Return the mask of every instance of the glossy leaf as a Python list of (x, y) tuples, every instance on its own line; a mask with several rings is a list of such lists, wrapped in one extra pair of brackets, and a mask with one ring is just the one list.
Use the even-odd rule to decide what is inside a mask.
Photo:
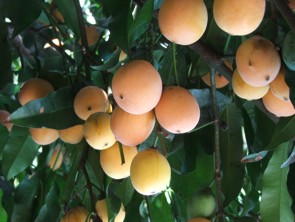
[(293, 150), (288, 158), (281, 166), (281, 168), (282, 168), (286, 167), (295, 162), (295, 148), (293, 148)]
[(135, 190), (134, 189), (131, 182), (130, 178), (126, 178), (122, 180), (124, 181), (118, 182), (115, 185), (115, 191), (122, 202), (124, 206), (128, 205), (131, 200)]
[(0, 189), (0, 221), (5, 222), (9, 221), (8, 220), (8, 216), (6, 211), (2, 205), (2, 201), (3, 193), (2, 189)]
[(9, 131), (7, 129), (4, 125), (0, 124), (0, 158), (2, 155), (4, 147), (6, 144), (8, 140), (9, 135)]
[(246, 163), (257, 162), (264, 158), (267, 154), (269, 152), (265, 151), (260, 151), (262, 152), (250, 154), (242, 158), (241, 161), (242, 163)]
[(288, 143), (282, 143), (273, 153), (273, 155), (267, 167), (263, 177), (263, 186), (261, 204), (260, 203), (262, 221), (273, 222), (277, 222), (294, 221), (294, 215), (291, 210), (291, 199), (286, 184), (287, 180), (287, 176), (289, 168), (281, 168), (281, 164), (286, 160), (288, 152)]
[(149, 203), (148, 202), (149, 205), (151, 221), (171, 222), (175, 220), (174, 219), (173, 214), (171, 210), (170, 203), (168, 203), (168, 201), (170, 202), (171, 201), (168, 196), (168, 199), (163, 191), (162, 193), (159, 194), (153, 197), (154, 198), (146, 197), (146, 198)]

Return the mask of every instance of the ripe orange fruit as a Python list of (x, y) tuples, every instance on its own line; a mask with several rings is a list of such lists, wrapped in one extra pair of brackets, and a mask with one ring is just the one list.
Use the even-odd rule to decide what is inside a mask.
[(37, 78), (33, 78), (23, 83), (18, 94), (18, 99), (21, 105), (25, 105), (26, 103), (36, 99), (42, 98), (48, 95), (50, 92), (54, 91), (54, 89), (52, 85), (47, 81), (43, 79)]
[(233, 74), (232, 81), (232, 87), (235, 94), (241, 98), (248, 100), (254, 100), (262, 98), (268, 91), (269, 89), (269, 85), (264, 86), (260, 87), (255, 87), (248, 84), (242, 79), (237, 69), (236, 69)]
[[(102, 221), (103, 222), (109, 222), (108, 217), (108, 211), (107, 206), (106, 199), (104, 199), (96, 201), (96, 207), (95, 205), (97, 215), (99, 216)], [(126, 213), (123, 204), (121, 204), (121, 207), (118, 213), (115, 218), (114, 222), (123, 222), (125, 218)]]
[(60, 139), (65, 142), (71, 144), (76, 144), (80, 142), (83, 138), (83, 132), (84, 134), (83, 125), (76, 125), (71, 127), (70, 127), (66, 129), (60, 130), (58, 131)]
[(294, 12), (295, 10), (295, 0), (287, 0), (289, 8)]
[(135, 146), (145, 141), (151, 133), (154, 127), (155, 123), (155, 116), (153, 111), (145, 112), (147, 113), (137, 115), (131, 114), (126, 112), (118, 106), (116, 106), (111, 116), (111, 128), (114, 134), (116, 139), (123, 144), (130, 146)]
[(81, 207), (78, 207), (71, 209), (61, 218), (60, 222), (85, 222), (85, 221), (89, 222), (93, 221), (90, 219), (86, 220), (88, 216), (89, 213), (88, 212), (85, 208), (80, 206)]
[(187, 221), (188, 222), (211, 222), (211, 221), (205, 218), (199, 217), (195, 218), (192, 218)]
[(77, 116), (82, 119), (85, 120), (92, 114), (98, 112), (106, 112), (109, 106), (109, 102), (108, 97), (105, 91), (102, 89), (98, 87), (94, 86), (87, 86), (79, 90), (79, 91), (76, 95), (74, 101), (74, 109)]
[(13, 124), (8, 122), (9, 120), (10, 113), (8, 111), (4, 110), (0, 110), (0, 124), (4, 125), (7, 129), (10, 132), (13, 126)]
[(289, 96), (290, 91), (289, 87), (285, 81), (285, 68), (282, 66), (277, 76), (270, 84), (270, 89), (274, 95), (280, 99), (287, 101), (291, 100), (289, 98)]
[(256, 30), (262, 21), (265, 12), (266, 2), (265, 0), (242, 0), (238, 1), (232, 0), (214, 0), (213, 7), (213, 15), (217, 25), (224, 31), (231, 35), (236, 35), (241, 36), (249, 34)]
[(116, 141), (115, 137), (111, 129), (110, 124), (110, 114), (105, 113), (101, 112), (97, 112), (89, 116), (89, 117), (84, 124), (84, 136), (88, 144), (95, 149), (101, 150), (106, 149), (112, 146)]
[(130, 176), (130, 168), (131, 162), (138, 152), (137, 147), (133, 146), (128, 146), (122, 145), (124, 155), (125, 163), (123, 164), (122, 165), (121, 158), (118, 141), (114, 145), (107, 149), (103, 150), (100, 151), (100, 163), (103, 170), (108, 176), (114, 179), (122, 179)]
[(155, 109), (156, 118), (161, 126), (166, 130), (170, 132), (175, 134), (184, 133), (191, 131), (198, 123), (200, 118), (200, 109), (197, 101), (191, 93), (187, 89), (177, 86), (169, 86), (164, 89), (160, 100), (158, 104)]
[(281, 60), (279, 55), (273, 43), (270, 41), (260, 36), (253, 36), (242, 43), (239, 47), (236, 54), (236, 62), (237, 68), (243, 80), (250, 85), (257, 87), (265, 86), (274, 80), (278, 73), (280, 69), (281, 65)]
[[(88, 45), (91, 46), (95, 44), (96, 44), (100, 37), (100, 35), (95, 26), (91, 25), (93, 26), (85, 26), (85, 29), (87, 40)], [(79, 44), (82, 44), (81, 38), (79, 41)]]
[(284, 117), (291, 116), (295, 114), (295, 110), (291, 102), (292, 101), (285, 101), (278, 98), (273, 94), (271, 90), (268, 91), (268, 92), (262, 99), (264, 105), (267, 110), (272, 113), (278, 117)]
[(143, 195), (151, 195), (159, 193), (167, 188), (169, 185), (171, 177), (171, 169), (169, 163), (165, 157), (159, 152), (152, 148), (150, 148), (145, 150), (138, 153), (134, 158), (131, 164), (130, 174), (130, 178), (133, 185), (136, 191)]
[(48, 166), (54, 171), (60, 168), (61, 165), (63, 160), (63, 154), (64, 153), (60, 152), (60, 147), (56, 147), (52, 153), (51, 152), (51, 156), (48, 163)]
[(164, 0), (164, 1), (160, 8), (158, 16), (158, 21), (160, 29), (162, 33), (168, 40), (177, 44), (184, 45), (189, 45), (195, 42), (201, 38), (205, 31), (207, 26), (208, 19), (208, 15), (206, 6), (203, 0), (181, 0), (183, 1), (175, 0)]
[(29, 130), (33, 140), (38, 144), (41, 145), (47, 145), (52, 143), (59, 138), (59, 135), (57, 130), (48, 128), (30, 128)]
[(161, 96), (162, 90), (162, 81), (160, 76), (156, 69), (148, 62), (143, 60), (134, 60), (120, 67), (116, 72), (112, 80), (112, 89), (114, 98), (118, 105), (124, 110), (132, 114), (142, 114), (147, 112), (153, 109), (157, 104)]

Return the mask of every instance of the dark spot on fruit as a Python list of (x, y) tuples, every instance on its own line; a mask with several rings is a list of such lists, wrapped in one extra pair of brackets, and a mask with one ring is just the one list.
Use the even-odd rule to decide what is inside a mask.
[(288, 101), (288, 98), (287, 97), (283, 97), (284, 100), (287, 101)]
[(177, 129), (176, 131), (177, 133), (181, 133), (181, 131)]
[(120, 94), (119, 97), (121, 99), (123, 99), (124, 98), (122, 94)]
[(108, 146), (108, 143), (105, 143), (104, 146)]
[(219, 77), (221, 77), (223, 76), (219, 73), (215, 74)]
[(248, 65), (251, 66), (252, 66), (252, 64), (251, 60), (249, 60)]
[(270, 80), (270, 77), (268, 76), (266, 76), (265, 80), (268, 81)]
[(92, 108), (90, 106), (86, 109), (89, 111), (91, 111)]

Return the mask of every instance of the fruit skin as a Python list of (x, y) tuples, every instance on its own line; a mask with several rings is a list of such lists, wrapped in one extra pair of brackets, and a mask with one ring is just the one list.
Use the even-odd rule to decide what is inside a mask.
[(277, 76), (270, 84), (270, 89), (274, 95), (280, 99), (287, 101), (290, 101), (289, 94), (290, 94), (290, 90), (289, 87), (285, 81), (285, 68), (282, 66), (280, 70), (278, 75)]
[(188, 222), (211, 222), (211, 221), (205, 218), (198, 217), (196, 218), (192, 218), (187, 221)]
[[(95, 44), (96, 44), (100, 37), (100, 35), (95, 26), (85, 26), (85, 29), (87, 40), (88, 45), (91, 46)], [(81, 38), (79, 41), (80, 46), (82, 43)]]
[(84, 137), (89, 145), (95, 149), (101, 150), (106, 149), (112, 146), (116, 141), (115, 137), (111, 129), (110, 124), (110, 114), (101, 112), (97, 112), (89, 116), (89, 117), (84, 124)]
[(208, 19), (208, 15), (206, 6), (203, 0), (164, 0), (164, 1), (160, 8), (158, 16), (158, 21), (160, 29), (163, 35), (170, 41), (180, 45), (189, 45), (195, 42), (201, 38), (205, 31), (207, 26)]
[[(96, 201), (96, 207), (95, 205), (96, 211), (96, 212), (100, 218), (101, 218), (102, 222), (108, 222), (108, 213), (106, 199), (104, 199)], [(114, 222), (123, 222), (125, 218), (126, 213), (123, 204), (121, 204), (121, 207), (119, 211), (114, 220)]]
[(47, 81), (43, 79), (37, 78), (33, 78), (23, 83), (18, 94), (18, 99), (21, 105), (24, 105), (29, 102), (36, 99), (42, 98), (46, 96), (51, 92), (55, 90), (54, 89), (52, 85)]
[(6, 124), (6, 120), (7, 122), (10, 115), (10, 113), (8, 111), (4, 110), (0, 110), (0, 124), (4, 125), (7, 129), (9, 132), (10, 132), (13, 126), (13, 124), (12, 123), (8, 123), (8, 121)]
[(129, 113), (134, 114), (142, 114), (147, 112), (151, 110), (156, 106), (160, 99), (162, 91), (162, 81), (160, 76), (156, 69), (148, 62), (143, 60), (134, 60), (120, 67), (116, 72), (112, 80), (112, 88), (113, 96), (117, 104), (124, 110)]
[(54, 171), (60, 168), (61, 165), (63, 160), (63, 154), (64, 153), (60, 152), (60, 147), (56, 147), (52, 153), (50, 158), (48, 162), (48, 166)]
[(75, 126), (67, 128), (68, 129), (58, 130), (58, 131), (60, 139), (65, 142), (71, 144), (76, 144), (82, 141), (83, 137), (84, 129), (83, 125), (75, 125)]
[(52, 143), (59, 138), (59, 135), (57, 130), (48, 128), (30, 128), (29, 130), (32, 138), (34, 141), (35, 142), (40, 145), (47, 145)]
[(108, 110), (109, 104), (108, 96), (104, 90), (98, 87), (94, 86), (87, 86), (79, 90), (74, 99), (74, 110), (77, 116), (83, 120), (85, 120), (92, 114), (98, 112), (105, 112)]
[(145, 150), (138, 153), (134, 158), (131, 164), (130, 174), (130, 178), (133, 186), (137, 192), (143, 195), (153, 195), (159, 193), (164, 190), (169, 186), (171, 177), (171, 169), (169, 163), (165, 157), (159, 152), (152, 148), (150, 148)]
[(145, 141), (151, 133), (154, 127), (155, 123), (155, 116), (153, 110), (143, 114), (135, 115), (126, 112), (118, 106), (116, 106), (111, 116), (111, 128), (114, 134), (116, 139), (120, 142), (125, 145), (131, 146), (135, 146)]
[(282, 56), (283, 60), (286, 65), (290, 70), (295, 71), (295, 34), (291, 31), (289, 31), (286, 35), (283, 41), (282, 52)]
[(126, 146), (122, 144), (125, 162), (126, 163), (122, 164), (121, 159), (121, 158), (118, 141), (114, 145), (107, 149), (103, 150), (100, 151), (100, 163), (103, 170), (108, 176), (114, 179), (122, 179), (130, 176), (130, 169), (131, 163), (133, 159), (137, 154), (138, 153), (137, 148), (136, 146)]
[(213, 7), (213, 15), (217, 25), (224, 31), (231, 35), (243, 36), (251, 33), (258, 28), (263, 19), (265, 11), (266, 4), (266, 0), (242, 0), (238, 1), (234, 0), (214, 0)]
[(272, 82), (278, 74), (281, 66), (281, 60), (279, 55), (273, 43), (267, 39), (256, 35), (244, 41), (239, 47), (236, 54), (236, 62), (237, 68), (243, 80), (247, 83), (252, 86), (259, 87), (265, 86)]
[(268, 91), (269, 89), (269, 85), (264, 86), (260, 87), (255, 87), (248, 84), (242, 79), (237, 69), (236, 69), (233, 74), (232, 81), (232, 87), (235, 94), (241, 98), (248, 100), (254, 100), (262, 98)]
[(291, 116), (295, 114), (295, 110), (291, 102), (292, 101), (285, 101), (278, 98), (273, 94), (271, 90), (268, 91), (268, 92), (262, 99), (264, 105), (267, 110), (272, 113), (278, 117), (286, 117)]
[[(71, 209), (61, 218), (60, 222), (85, 222), (89, 213), (88, 212), (85, 208), (80, 206), (81, 207), (78, 207)], [(88, 219), (87, 222), (92, 222), (92, 220), (90, 219)]]
[(206, 190), (201, 190), (197, 192), (191, 197), (190, 198), (188, 202), (187, 209), (188, 215), (191, 217), (210, 217), (215, 213), (217, 205), (215, 196), (214, 196), (210, 189)]
[(295, 10), (295, 0), (288, 0), (288, 5), (290, 9), (294, 12)]
[(164, 89), (160, 100), (158, 104), (155, 108), (155, 112), (156, 118), (161, 126), (166, 130), (172, 133), (176, 134), (189, 132), (191, 130), (198, 124), (200, 117), (200, 109), (197, 101), (191, 93), (187, 89), (177, 86), (169, 86)]

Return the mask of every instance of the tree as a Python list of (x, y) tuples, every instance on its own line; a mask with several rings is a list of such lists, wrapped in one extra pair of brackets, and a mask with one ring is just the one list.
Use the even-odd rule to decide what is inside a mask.
[[(208, 16), (204, 32), (199, 40), (192, 43), (172, 43), (159, 25), (159, 10), (164, 2), (160, 0), (85, 0), (81, 1), (75, 0), (30, 0), (26, 1), (0, 0), (0, 65), (1, 69), (0, 78), (0, 128), (0, 200), (0, 221), (26, 222), (37, 221), (59, 221), (66, 213), (79, 211), (84, 217), (81, 221), (91, 217), (95, 221), (101, 221), (102, 205), (107, 207), (108, 217), (112, 222), (123, 208), (126, 212), (124, 221), (184, 222), (195, 216), (206, 217), (212, 221), (234, 221), (293, 222), (294, 218), (295, 183), (294, 152), (295, 121), (294, 116), (295, 93), (294, 78), (294, 39), (291, 35), (295, 32), (295, 19), (292, 9), (293, 1), (275, 0), (265, 1), (266, 6), (257, 28), (249, 33), (240, 35), (229, 35), (218, 21), (212, 0), (204, 0)], [(119, 68), (133, 60), (144, 60), (150, 63), (160, 75), (163, 86), (179, 86), (190, 91), (200, 108), (200, 118), (194, 129), (184, 133), (172, 132), (164, 129), (157, 119), (148, 135), (138, 144), (129, 144), (137, 147), (138, 152), (153, 148), (168, 160), (171, 170), (169, 185), (165, 190), (153, 195), (142, 195), (134, 188), (131, 177), (111, 179), (111, 166), (108, 172), (101, 165), (103, 151), (92, 148), (87, 133), (87, 139), (83, 138), (83, 125), (86, 119), (78, 118), (74, 105), (75, 96), (86, 86), (100, 87), (101, 98), (106, 95), (103, 110), (95, 111), (111, 113), (118, 103), (112, 94), (112, 79)], [(271, 109), (266, 97), (247, 100), (236, 91), (237, 83), (233, 78), (234, 70), (241, 72), (236, 56), (241, 44), (257, 35), (269, 42), (277, 54), (284, 73), (282, 80), (290, 101), (275, 100), (274, 105), (283, 104)], [(137, 154), (125, 154), (126, 146), (118, 141), (113, 148), (120, 154), (113, 159), (124, 165)], [(25, 94), (23, 84), (37, 78), (48, 83), (37, 82), (38, 93), (33, 93), (33, 86), (27, 87), (31, 95)], [(27, 102), (20, 99), (22, 93), (33, 99)], [(222, 78), (226, 85), (219, 88), (217, 77)], [(101, 117), (105, 120), (103, 130), (109, 127), (108, 117)], [(289, 106), (288, 114), (275, 112)], [(116, 141), (110, 136), (104, 146)], [(183, 6), (194, 1), (179, 1)], [(83, 101), (89, 102), (93, 96), (94, 92)], [(187, 34), (178, 32), (182, 41)], [(68, 132), (60, 131), (79, 125)], [(201, 203), (194, 203), (199, 199), (209, 200)], [(252, 89), (246, 89), (246, 94), (252, 94)], [(256, 66), (249, 59), (248, 66)], [(256, 61), (266, 61), (265, 57)], [(264, 92), (272, 93), (270, 88)], [(94, 109), (89, 105), (88, 111)], [(175, 16), (181, 9), (175, 11)], [(53, 129), (48, 133), (47, 128)], [(107, 116), (112, 114), (97, 115)]]

